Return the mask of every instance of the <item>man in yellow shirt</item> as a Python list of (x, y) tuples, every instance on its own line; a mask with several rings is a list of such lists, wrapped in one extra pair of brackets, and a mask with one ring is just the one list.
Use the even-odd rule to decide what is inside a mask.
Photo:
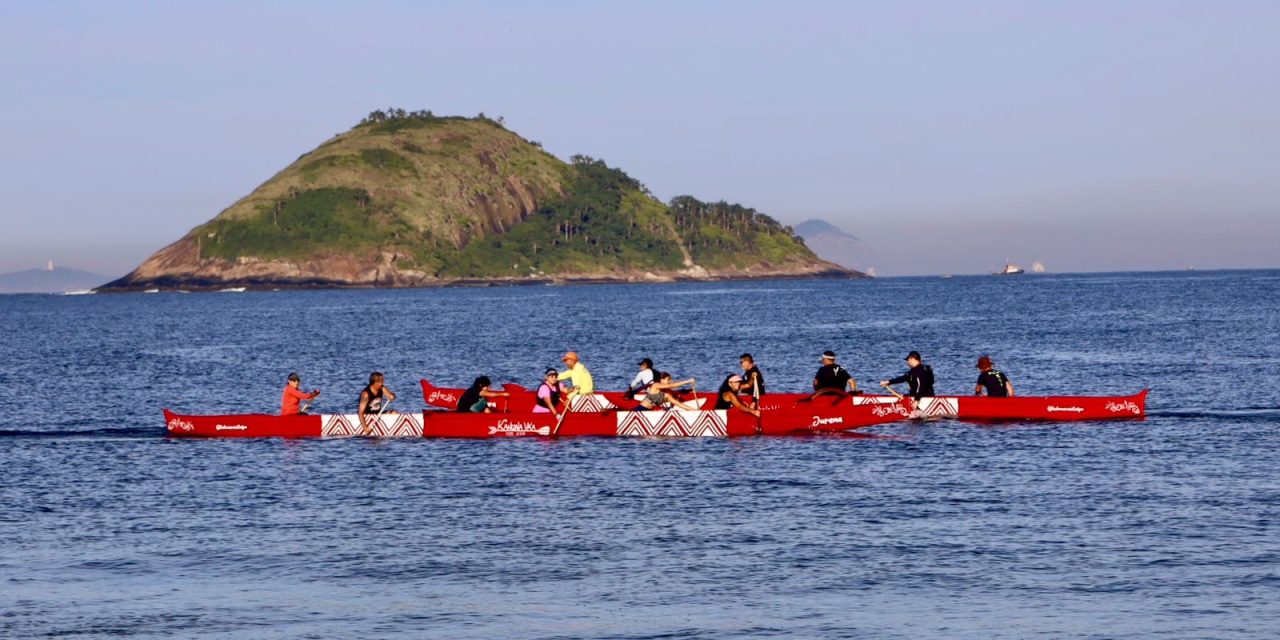
[(594, 386), (592, 376), (585, 366), (580, 362), (577, 353), (569, 350), (561, 359), (569, 369), (558, 374), (557, 378), (559, 381), (570, 380), (572, 388), (569, 392), (570, 397), (575, 396), (588, 396), (594, 393)]

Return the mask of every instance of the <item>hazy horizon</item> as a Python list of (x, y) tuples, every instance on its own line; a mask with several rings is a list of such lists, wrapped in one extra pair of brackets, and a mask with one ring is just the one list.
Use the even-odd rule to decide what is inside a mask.
[(884, 258), (880, 275), (989, 273), (1009, 259), (1026, 266), (1038, 260), (1055, 272), (1278, 267), (1280, 190), (1274, 187), (1280, 131), (1280, 47), (1274, 37), (1280, 5), (1262, 2), (880, 3), (662, 3), (639, 8), (611, 4), (319, 3), (120, 4), (0, 2), (0, 115), (8, 129), (0, 154), (0, 273), (57, 264), (116, 277), (239, 199), (297, 158), (377, 108), (431, 109), (438, 114), (503, 116), (509, 128), (562, 158), (581, 152), (622, 168), (664, 200), (682, 194), (746, 204), (793, 226), (812, 217), (825, 220), (857, 236)]

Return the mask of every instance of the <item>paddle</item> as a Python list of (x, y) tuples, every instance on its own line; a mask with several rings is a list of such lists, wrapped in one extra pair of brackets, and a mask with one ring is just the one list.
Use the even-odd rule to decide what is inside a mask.
[(560, 428), (569, 410), (569, 406), (571, 403), (571, 398), (566, 398), (564, 410), (559, 415), (556, 423), (551, 434), (553, 437), (557, 435)]
[[(375, 416), (374, 420), (380, 423), (380, 419), (388, 406), (396, 399), (394, 397), (381, 404), (378, 412)], [(372, 430), (369, 426), (366, 417), (362, 416), (362, 420), (364, 423), (364, 429), (362, 435), (367, 436), (372, 435)]]
[(757, 411), (757, 434), (763, 434), (762, 419), (762, 412), (760, 408), (760, 387), (758, 381), (758, 376), (754, 371), (752, 374), (753, 394), (754, 404), (753, 408)]
[(319, 390), (317, 389), (312, 392), (316, 395), (309, 399), (300, 407), (299, 412), (301, 414), (305, 414), (308, 409), (314, 401), (319, 394)]

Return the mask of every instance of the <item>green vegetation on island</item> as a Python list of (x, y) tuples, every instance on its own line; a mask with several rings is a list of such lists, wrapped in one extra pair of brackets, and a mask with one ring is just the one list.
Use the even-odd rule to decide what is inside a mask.
[(430, 111), (389, 110), (373, 112), (355, 127), (318, 146), (226, 210), (113, 285), (127, 286), (164, 281), (358, 283), (406, 285), (456, 280), (574, 277), (629, 280), (639, 274), (667, 277), (680, 274), (820, 273), (837, 276), (842, 270), (815, 257), (791, 229), (750, 208), (724, 202), (706, 203), (685, 195), (663, 204), (636, 179), (598, 159), (574, 155), (567, 164), (505, 128), (500, 119), (434, 116)]

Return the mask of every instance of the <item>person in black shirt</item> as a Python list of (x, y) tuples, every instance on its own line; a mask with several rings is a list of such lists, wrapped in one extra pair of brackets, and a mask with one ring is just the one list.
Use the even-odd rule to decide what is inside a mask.
[(909, 371), (903, 375), (889, 380), (881, 380), (880, 385), (887, 388), (891, 385), (906, 382), (909, 386), (909, 395), (917, 400), (923, 397), (934, 397), (934, 377), (931, 367), (923, 363), (920, 354), (912, 350), (905, 359), (910, 367)]
[(749, 353), (745, 353), (740, 356), (740, 365), (743, 371), (742, 377), (744, 382), (740, 393), (752, 396), (752, 406), (756, 406), (756, 400), (765, 393), (764, 378), (761, 372), (754, 362), (753, 356)]
[(490, 398), (509, 397), (511, 393), (490, 391), (491, 381), (487, 376), (480, 376), (475, 379), (472, 386), (465, 390), (459, 399), (456, 411), (461, 412), (490, 413), (492, 409), (487, 405)]
[(835, 362), (836, 356), (834, 352), (827, 350), (822, 355), (822, 365), (817, 372), (813, 381), (814, 395), (836, 392), (843, 393), (847, 385), (850, 393), (858, 394), (857, 381), (846, 370)]
[(741, 375), (733, 374), (725, 379), (718, 391), (714, 409), (719, 410), (724, 410), (735, 408), (755, 416), (760, 416), (760, 411), (742, 403), (738, 396), (744, 385)]
[(1015, 395), (1012, 383), (1005, 374), (993, 368), (992, 361), (988, 355), (982, 355), (978, 360), (976, 365), (980, 372), (974, 392), (975, 395), (983, 395), (984, 390), (989, 397), (1011, 397)]

